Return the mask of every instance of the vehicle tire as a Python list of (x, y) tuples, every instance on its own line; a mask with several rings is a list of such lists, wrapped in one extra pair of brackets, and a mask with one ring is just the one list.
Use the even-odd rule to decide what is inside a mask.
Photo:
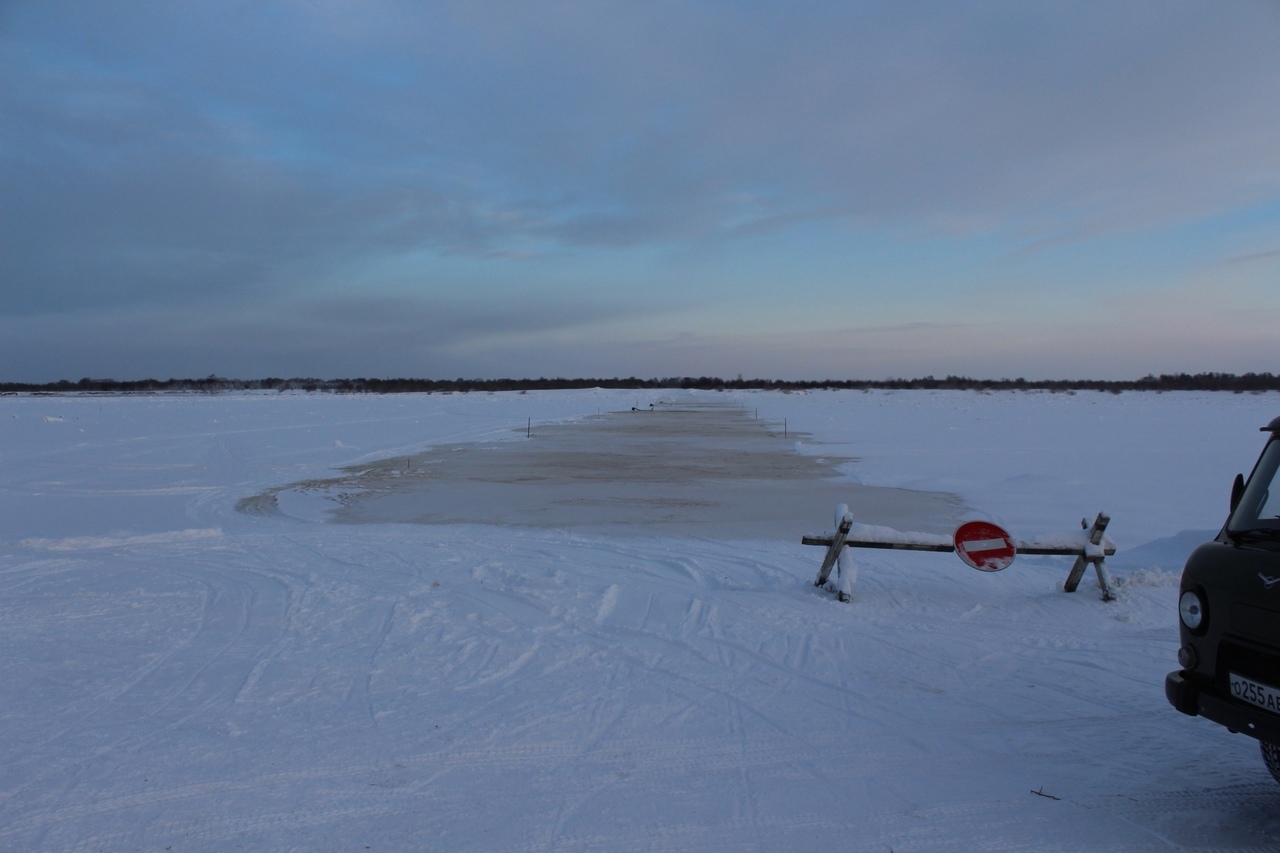
[(1272, 744), (1264, 741), (1260, 741), (1261, 752), (1265, 764), (1275, 780), (1280, 784), (1280, 745)]

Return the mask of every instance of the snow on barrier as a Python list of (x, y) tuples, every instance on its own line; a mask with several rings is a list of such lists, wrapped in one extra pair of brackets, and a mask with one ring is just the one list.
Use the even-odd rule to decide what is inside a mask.
[[(1115, 554), (1115, 544), (1104, 534), (1111, 517), (1100, 512), (1090, 527), (1086, 518), (1080, 523), (1083, 530), (1024, 540), (1014, 540), (1002, 528), (987, 522), (969, 522), (960, 526), (952, 537), (918, 532), (904, 532), (881, 526), (855, 524), (846, 504), (839, 504), (835, 513), (836, 530), (822, 535), (802, 536), (802, 544), (828, 547), (814, 585), (836, 593), (840, 601), (849, 601), (857, 569), (847, 548), (859, 548), (951, 552), (957, 553), (966, 564), (982, 571), (999, 571), (1011, 564), (1016, 554), (1041, 555), (1074, 555), (1076, 559), (1062, 589), (1074, 593), (1088, 566), (1094, 566), (1104, 602), (1115, 598), (1104, 557)], [(838, 582), (831, 582), (830, 577), (833, 567), (837, 570)]]

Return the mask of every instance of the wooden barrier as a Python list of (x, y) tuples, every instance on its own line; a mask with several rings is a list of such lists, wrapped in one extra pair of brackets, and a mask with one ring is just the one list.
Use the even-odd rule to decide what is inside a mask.
[[(842, 503), (836, 509), (836, 530), (820, 535), (804, 535), (801, 540), (804, 545), (825, 546), (827, 550), (814, 585), (831, 589), (841, 601), (848, 601), (852, 579), (846, 576), (846, 570), (853, 568), (841, 560), (846, 548), (886, 549), (943, 552), (956, 552), (956, 544), (945, 536), (919, 533), (904, 533), (878, 528), (869, 536), (860, 535), (855, 531), (853, 517)], [(1114, 600), (1113, 586), (1104, 558), (1115, 553), (1115, 546), (1104, 534), (1111, 518), (1106, 513), (1099, 513), (1090, 527), (1085, 519), (1081, 524), (1085, 535), (1074, 534), (1066, 538), (1056, 537), (1013, 541), (1016, 554), (1039, 555), (1073, 555), (1077, 558), (1062, 588), (1067, 592), (1075, 592), (1088, 566), (1094, 566), (1104, 602)], [(835, 566), (844, 583), (840, 586), (829, 585), (831, 571)]]

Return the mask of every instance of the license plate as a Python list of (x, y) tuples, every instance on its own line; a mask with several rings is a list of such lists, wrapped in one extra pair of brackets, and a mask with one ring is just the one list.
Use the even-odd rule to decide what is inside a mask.
[(1234, 673), (1229, 673), (1231, 694), (1236, 698), (1280, 715), (1280, 689), (1256, 682)]

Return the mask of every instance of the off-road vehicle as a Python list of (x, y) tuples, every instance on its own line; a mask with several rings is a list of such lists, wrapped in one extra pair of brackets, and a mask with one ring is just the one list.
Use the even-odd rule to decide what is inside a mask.
[(1231, 497), (1231, 513), (1216, 539), (1197, 548), (1186, 562), (1181, 579), (1179, 605), (1181, 647), (1177, 656), (1182, 669), (1167, 675), (1165, 685), (1167, 699), (1179, 712), (1198, 715), (1259, 740), (1264, 761), (1273, 776), (1280, 783), (1280, 416), (1261, 429), (1270, 436), (1248, 480), (1237, 474)]

